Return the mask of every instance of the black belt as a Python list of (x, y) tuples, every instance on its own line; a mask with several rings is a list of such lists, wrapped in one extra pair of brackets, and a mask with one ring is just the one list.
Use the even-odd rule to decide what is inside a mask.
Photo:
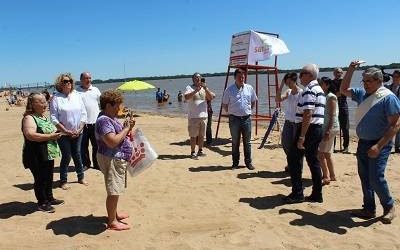
[[(314, 124), (310, 123), (309, 127), (322, 127), (322, 124)], [(298, 127), (301, 127), (302, 125), (302, 123), (296, 123), (297, 128)]]
[(250, 117), (250, 115), (240, 116), (238, 116), (230, 114), (230, 116), (240, 119), (246, 119)]

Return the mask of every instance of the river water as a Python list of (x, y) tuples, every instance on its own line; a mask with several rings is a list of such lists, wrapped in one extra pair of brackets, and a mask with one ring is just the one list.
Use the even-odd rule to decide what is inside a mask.
[[(151, 113), (161, 115), (186, 116), (187, 103), (182, 102), (178, 102), (177, 97), (178, 91), (182, 91), (183, 93), (187, 85), (192, 84), (191, 78), (179, 78), (181, 79), (149, 80), (147, 82), (157, 87), (160, 87), (161, 91), (166, 90), (170, 94), (170, 98), (168, 102), (160, 105), (156, 102), (155, 95), (156, 89), (134, 92), (124, 93), (125, 101), (125, 105), (140, 114), (142, 112)], [(216, 94), (216, 98), (213, 100), (212, 104), (214, 112), (214, 119), (218, 118), (226, 76), (217, 76), (215, 77), (206, 77), (207, 86)], [(266, 115), (269, 111), (268, 106), (267, 75), (263, 74), (259, 76), (259, 90), (258, 94), (259, 102), (259, 114)], [(123, 83), (120, 82), (97, 84), (96, 86), (102, 91), (109, 89), (115, 89)], [(361, 87), (362, 71), (356, 71), (353, 76), (351, 86), (354, 87)], [(350, 126), (354, 128), (354, 111), (357, 104), (349, 99), (348, 99), (350, 119)], [(256, 79), (255, 75), (250, 75), (247, 80), (247, 83), (255, 87), (256, 83)], [(319, 77), (327, 76), (328, 77), (333, 78), (333, 72), (320, 72)], [(233, 76), (229, 76), (228, 85), (234, 82)], [(278, 75), (279, 84), (284, 75), (283, 73)], [(270, 83), (274, 83), (273, 75), (270, 75)], [(274, 100), (270, 100), (273, 107), (275, 104)], [(273, 89), (271, 95), (275, 96), (275, 92)], [(394, 70), (386, 70), (386, 72), (390, 73)], [(285, 102), (281, 104), (284, 106)]]

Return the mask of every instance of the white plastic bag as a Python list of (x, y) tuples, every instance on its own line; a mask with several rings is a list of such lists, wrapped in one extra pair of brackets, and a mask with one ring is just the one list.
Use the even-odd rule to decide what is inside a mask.
[(131, 176), (135, 176), (151, 166), (154, 161), (158, 158), (157, 154), (151, 146), (147, 139), (138, 127), (131, 135), (131, 140), (133, 151), (132, 156), (129, 162), (128, 169)]

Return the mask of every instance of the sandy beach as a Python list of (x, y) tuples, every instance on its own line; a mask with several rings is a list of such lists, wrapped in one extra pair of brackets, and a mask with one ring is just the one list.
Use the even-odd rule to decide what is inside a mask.
[[(146, 171), (134, 178), (129, 177), (127, 191), (120, 199), (120, 208), (131, 215), (127, 221), (132, 227), (130, 231), (118, 232), (106, 230), (105, 191), (103, 177), (99, 171), (89, 169), (85, 173), (89, 186), (79, 185), (72, 167), (68, 176), (71, 186), (71, 190), (54, 189), (54, 197), (65, 200), (65, 204), (57, 207), (54, 215), (37, 211), (33, 189), (33, 178), (29, 170), (24, 169), (21, 162), (23, 137), (19, 128), (24, 107), (12, 107), (8, 112), (2, 107), (0, 111), (1, 126), (0, 133), (0, 159), (3, 173), (0, 178), (0, 249), (133, 249), (137, 250), (174, 249), (194, 249), (199, 250), (222, 249), (400, 249), (400, 217), (396, 218), (391, 225), (384, 225), (377, 219), (367, 221), (349, 217), (349, 210), (362, 207), (362, 194), (356, 167), (356, 157), (352, 154), (334, 154), (337, 180), (324, 188), (324, 204), (305, 203), (288, 205), (282, 203), (281, 198), (290, 192), (290, 178), (283, 170), (286, 162), (283, 150), (277, 144), (279, 134), (275, 131), (265, 149), (257, 149), (265, 129), (260, 129), (257, 136), (253, 134), (252, 146), (255, 171), (246, 170), (242, 160), (240, 169), (231, 170), (230, 139), (227, 123), (221, 123), (219, 138), (213, 146), (205, 150), (207, 156), (198, 160), (190, 160), (186, 118), (158, 116), (139, 113), (136, 126), (141, 128), (159, 155), (159, 159)], [(391, 154), (386, 173), (392, 194), (399, 205), (400, 183), (399, 155)], [(304, 175), (307, 196), (311, 191), (311, 183), (309, 170), (305, 163)], [(59, 159), (55, 163), (54, 186), (57, 187)], [(356, 142), (354, 137), (350, 147), (351, 152), (355, 152)], [(382, 208), (378, 206), (378, 215), (382, 215)], [(213, 131), (217, 127), (214, 121)]]

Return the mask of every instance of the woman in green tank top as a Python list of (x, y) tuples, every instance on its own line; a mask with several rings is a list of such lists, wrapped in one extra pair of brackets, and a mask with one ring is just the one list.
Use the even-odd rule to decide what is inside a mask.
[(61, 200), (55, 199), (52, 192), (52, 188), (54, 165), (54, 159), (60, 156), (60, 151), (56, 140), (62, 135), (57, 132), (55, 127), (51, 122), (46, 115), (47, 107), (47, 102), (43, 94), (37, 93), (33, 93), (29, 95), (26, 108), (22, 122), (22, 131), (24, 136), (23, 157), (23, 163), (25, 168), (29, 168), (33, 175), (34, 179), (34, 187), (35, 195), (38, 201), (38, 210), (51, 213), (55, 211), (54, 207), (51, 205), (59, 205), (65, 202)]

